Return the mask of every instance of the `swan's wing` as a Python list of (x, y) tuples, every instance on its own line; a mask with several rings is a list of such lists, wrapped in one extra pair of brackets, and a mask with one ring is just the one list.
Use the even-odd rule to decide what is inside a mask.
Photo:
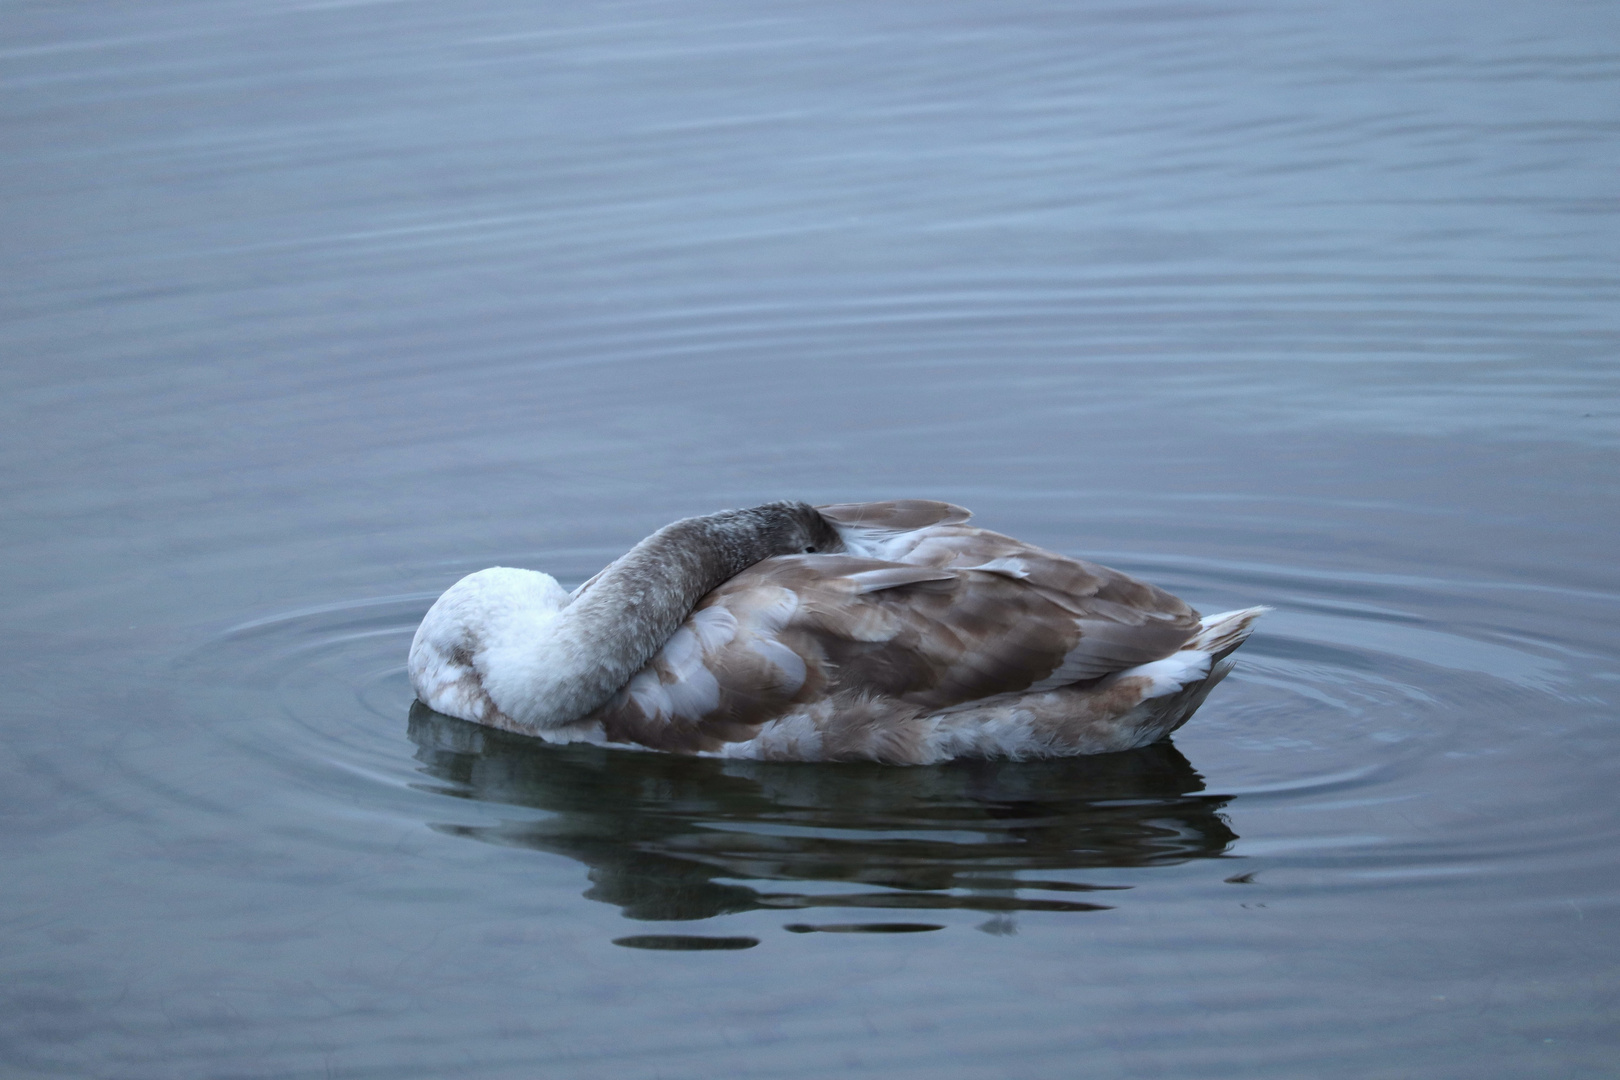
[(1166, 656), (1197, 632), (1200, 616), (1191, 606), (1164, 590), (1106, 566), (1060, 555), (1004, 535), (956, 523), (921, 529), (891, 542), (889, 556), (908, 564), (979, 571), (1015, 579), (1071, 616), (1079, 635), (1059, 666), (1035, 688), (1046, 689), (1094, 678)]
[(821, 555), (768, 559), (713, 591), (652, 661), (598, 715), (609, 738), (673, 750), (710, 750), (755, 736), (759, 726), (813, 702), (840, 695), (887, 699), (927, 712), (1034, 687), (1072, 683), (1171, 654), (1191, 636), (1198, 618), (1141, 616), (1126, 603), (1132, 588), (1152, 589), (1103, 567), (958, 567), (894, 563), (857, 557)]
[[(1041, 690), (1086, 680), (1166, 656), (1198, 629), (1199, 614), (1170, 593), (1107, 567), (1060, 555), (1004, 535), (965, 524), (971, 513), (953, 504), (924, 500), (895, 501), (824, 506), (816, 508), (839, 532), (850, 553), (907, 564), (985, 573), (1015, 580), (1070, 614), (1079, 633), (1057, 668), (1041, 681)], [(1004, 602), (1003, 591), (981, 587), (967, 598), (987, 605)]]
[[(952, 575), (949, 579), (865, 596), (855, 606), (810, 581), (796, 582), (801, 612), (783, 631), (783, 640), (799, 648), (817, 648), (831, 661), (830, 689), (847, 692), (874, 692), (928, 709), (939, 709), (1004, 693), (1061, 686), (1087, 681), (1175, 653), (1199, 630), (1199, 615), (1175, 596), (1112, 569), (1059, 556), (993, 533), (957, 525), (922, 530), (925, 541), (903, 565)], [(883, 635), (874, 635), (870, 628), (881, 622)], [(778, 573), (794, 575), (791, 563)]]

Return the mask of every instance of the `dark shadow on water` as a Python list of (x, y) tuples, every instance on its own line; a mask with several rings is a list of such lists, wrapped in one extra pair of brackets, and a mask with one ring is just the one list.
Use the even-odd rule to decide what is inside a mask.
[(852, 923), (818, 924), (790, 923), (784, 926), (785, 930), (795, 933), (914, 933), (941, 930), (946, 928), (939, 924), (894, 922), (896, 923)]
[[(433, 791), (479, 801), (543, 809), (554, 816), (489, 825), (435, 824), (439, 832), (570, 856), (589, 867), (590, 899), (619, 906), (627, 917), (643, 920), (695, 920), (747, 910), (828, 908), (928, 910), (963, 909), (992, 913), (1101, 910), (1113, 889), (1051, 874), (1096, 868), (1157, 866), (1222, 855), (1237, 838), (1219, 812), (1229, 797), (1203, 794), (1203, 779), (1169, 742), (1126, 753), (1038, 762), (961, 762), (915, 769), (862, 764), (793, 764), (728, 761), (547, 744), (443, 716), (417, 703), (410, 712), (409, 733)], [(828, 924), (805, 928), (878, 927), (868, 923)]]
[(759, 939), (748, 936), (730, 936), (726, 937), (693, 935), (632, 935), (612, 940), (614, 944), (623, 947), (657, 951), (733, 951), (752, 948), (759, 944)]

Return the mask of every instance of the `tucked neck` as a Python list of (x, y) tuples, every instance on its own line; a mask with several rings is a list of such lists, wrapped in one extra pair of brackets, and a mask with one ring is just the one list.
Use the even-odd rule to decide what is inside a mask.
[(803, 504), (781, 503), (684, 519), (667, 526), (646, 538), (593, 579), (548, 627), (544, 661), (534, 673), (534, 683), (514, 706), (538, 727), (561, 727), (578, 721), (602, 706), (656, 654), (709, 591), (767, 557), (801, 550), (794, 538), (803, 535), (800, 518), (815, 511)]

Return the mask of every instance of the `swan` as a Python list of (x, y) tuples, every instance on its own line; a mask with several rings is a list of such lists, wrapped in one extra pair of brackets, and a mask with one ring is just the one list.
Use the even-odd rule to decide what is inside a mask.
[(1183, 724), (1234, 664), (1231, 657), (1265, 607), (1204, 617), (1165, 591), (1110, 568), (1057, 554), (967, 523), (967, 509), (926, 499), (815, 506), (788, 501), (682, 519), (655, 532), (571, 593), (542, 572), (496, 566), (461, 578), (434, 603), (415, 633), (407, 662), (411, 684), (421, 702), (440, 713), (553, 742), (586, 741), (688, 754), (778, 760), (929, 764), (957, 758), (1040, 758), (1127, 750), (1153, 743)]

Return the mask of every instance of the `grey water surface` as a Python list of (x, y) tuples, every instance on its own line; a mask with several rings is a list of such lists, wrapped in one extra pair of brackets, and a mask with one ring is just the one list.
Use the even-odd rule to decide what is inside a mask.
[[(1620, 404), (1620, 8), (1609, 2), (854, 2), (403, 0), (55, 0), (0, 6), (0, 1075), (27, 1078), (615, 1077), (1613, 1078), (1620, 1067)], [(1205, 610), (1272, 605), (1233, 675), (1171, 744), (1094, 759), (913, 768), (742, 764), (535, 744), (413, 708), (403, 658), (415, 621), (458, 575), (494, 563), (547, 569), (571, 586), (674, 517), (780, 498), (948, 498), (993, 528), (1146, 576)]]

